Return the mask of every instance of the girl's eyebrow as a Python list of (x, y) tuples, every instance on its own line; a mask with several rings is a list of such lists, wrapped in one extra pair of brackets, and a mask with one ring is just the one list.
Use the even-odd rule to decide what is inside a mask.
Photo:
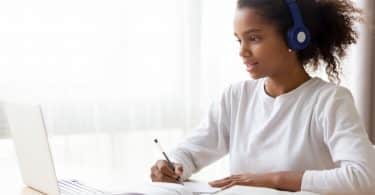
[[(251, 28), (247, 30), (243, 33), (241, 33), (245, 35), (248, 34), (257, 32), (261, 32), (263, 30), (259, 29), (255, 29)], [(235, 33), (234, 32), (234, 36), (238, 37), (239, 36)]]

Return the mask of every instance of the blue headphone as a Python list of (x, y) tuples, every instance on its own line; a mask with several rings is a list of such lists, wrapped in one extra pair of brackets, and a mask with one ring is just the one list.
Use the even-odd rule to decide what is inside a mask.
[(293, 26), (292, 27), (288, 29), (287, 36), (287, 41), (289, 48), (295, 51), (298, 51), (306, 48), (309, 44), (311, 37), (310, 33), (306, 26), (304, 25), (300, 10), (296, 2), (296, 0), (285, 0), (286, 3), (289, 8), (292, 18), (293, 22)]

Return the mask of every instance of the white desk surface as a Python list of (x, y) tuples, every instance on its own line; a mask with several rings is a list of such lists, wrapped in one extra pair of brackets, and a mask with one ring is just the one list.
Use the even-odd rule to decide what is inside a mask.
[[(1, 175), (0, 176), (0, 181), (2, 185), (1, 189), (0, 190), (0, 194), (15, 195), (42, 195), (42, 194), (30, 188), (26, 187), (25, 186), (22, 182), (21, 176), (20, 176), (17, 164), (11, 164), (11, 166), (7, 167), (1, 167), (0, 170)], [(247, 193), (253, 192), (251, 193), (263, 194), (261, 189), (253, 187), (246, 189)], [(104, 186), (108, 188), (109, 187), (113, 185), (114, 185), (114, 183), (108, 182), (106, 183), (104, 182), (100, 184), (97, 183), (94, 185), (99, 187), (103, 185)], [(292, 193), (285, 193), (284, 191), (283, 195), (288, 194), (309, 195), (314, 195), (311, 193), (300, 192)], [(280, 195), (281, 194), (276, 191), (274, 192), (267, 192), (267, 195), (275, 195), (279, 194)], [(88, 185), (92, 184), (86, 182), (87, 186)], [(118, 184), (115, 186), (118, 187)], [(121, 181), (120, 179), (117, 181)]]
[[(290, 192), (276, 191), (272, 191), (269, 189), (254, 187), (238, 186), (234, 186), (236, 187), (232, 188), (236, 190), (228, 189), (226, 190), (224, 194), (233, 195), (247, 194), (260, 195), (319, 195), (309, 192)], [(43, 195), (43, 194), (28, 187), (22, 187), (18, 188), (14, 188), (14, 190), (8, 191), (7, 190), (7, 194), (31, 195)]]
[[(0, 168), (0, 172), (3, 173), (7, 173), (5, 174), (1, 174), (0, 176), (0, 180), (3, 184), (0, 190), (0, 194), (17, 195), (43, 195), (43, 194), (25, 186), (22, 182), (21, 178), (19, 174), (18, 168), (13, 166), (4, 171), (4, 167)], [(242, 191), (246, 191), (246, 193), (235, 193), (238, 194), (259, 194), (265, 195), (263, 194), (272, 195), (285, 195), (289, 194), (302, 195), (314, 195), (313, 193), (303, 192), (290, 193), (278, 191), (263, 191), (268, 189), (252, 187), (246, 187), (246, 189), (242, 189)], [(115, 183), (108, 183), (104, 184), (105, 182), (101, 184), (96, 184), (94, 185), (99, 187), (102, 185), (106, 187), (109, 187)], [(118, 190), (118, 185), (116, 185), (116, 186)], [(233, 194), (229, 192), (228, 192), (228, 194)], [(86, 184), (91, 185), (87, 183), (86, 181)], [(108, 188), (106, 189), (110, 189), (112, 188)]]
[[(123, 186), (129, 185), (132, 186), (150, 181), (149, 176), (150, 165), (154, 163), (156, 159), (160, 159), (159, 152), (154, 147), (152, 139), (156, 136), (161, 140), (176, 139), (180, 134), (172, 135), (176, 138), (171, 138), (171, 132), (156, 132), (155, 135), (149, 132), (140, 134), (134, 133), (124, 135), (120, 134), (98, 136), (90, 138), (87, 138), (91, 136), (83, 135), (58, 137), (52, 140), (52, 152), (54, 156), (58, 178), (69, 179), (76, 179), (90, 186), (96, 187), (100, 189), (119, 189)], [(8, 139), (0, 139), (0, 194), (13, 195), (41, 195), (38, 192), (26, 187), (23, 183), (17, 162), (12, 140)], [(227, 175), (223, 168), (227, 159), (223, 159), (206, 169), (195, 175), (194, 179), (201, 181), (207, 181), (221, 178)], [(151, 151), (153, 147), (158, 155), (150, 156)], [(138, 155), (133, 155), (131, 161), (127, 157), (130, 153)], [(147, 140), (143, 142), (132, 142), (132, 140)], [(290, 194), (305, 194), (300, 192)], [(136, 180), (138, 183), (131, 183)], [(137, 178), (133, 178), (136, 174)]]

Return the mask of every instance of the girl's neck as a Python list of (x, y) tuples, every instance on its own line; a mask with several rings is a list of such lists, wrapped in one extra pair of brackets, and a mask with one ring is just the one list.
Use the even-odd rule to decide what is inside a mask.
[(311, 78), (304, 69), (303, 67), (299, 68), (298, 68), (293, 71), (289, 72), (288, 74), (269, 77), (266, 79), (264, 88), (267, 94), (272, 97), (276, 97), (289, 92), (295, 89), (302, 84), (307, 81)]

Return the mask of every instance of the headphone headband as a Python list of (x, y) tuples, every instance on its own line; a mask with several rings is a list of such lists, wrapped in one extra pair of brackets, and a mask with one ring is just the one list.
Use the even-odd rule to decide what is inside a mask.
[(303, 20), (301, 15), (300, 10), (296, 2), (296, 0), (286, 0), (287, 6), (289, 7), (290, 13), (291, 13), (294, 24), (292, 25), (304, 25)]
[(296, 0), (285, 0), (285, 2), (288, 7), (293, 21), (293, 25), (292, 27), (288, 29), (287, 36), (287, 40), (289, 48), (295, 50), (300, 50), (305, 49), (308, 45), (311, 39), (309, 31), (305, 25), (304, 24), (299, 7), (298, 6)]

